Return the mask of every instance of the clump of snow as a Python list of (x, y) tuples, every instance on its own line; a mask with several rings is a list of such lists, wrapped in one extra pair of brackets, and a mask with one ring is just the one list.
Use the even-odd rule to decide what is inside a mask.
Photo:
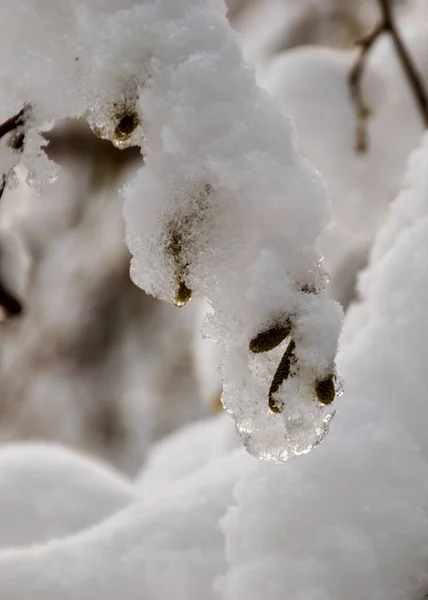
[[(256, 87), (253, 76), (244, 65), (237, 42), (230, 33), (224, 17), (208, 4), (172, 9), (172, 2), (158, 2), (146, 43), (151, 43), (150, 83), (140, 89), (139, 104), (148, 150), (145, 165), (124, 191), (128, 245), (133, 255), (131, 273), (135, 282), (151, 294), (181, 306), (195, 296), (207, 296), (214, 312), (207, 322), (204, 332), (222, 345), (225, 353), (223, 404), (235, 419), (249, 451), (265, 459), (286, 460), (292, 454), (305, 452), (323, 439), (334, 411), (320, 403), (315, 391), (318, 381), (335, 377), (334, 355), (342, 317), (339, 308), (324, 297), (325, 274), (312, 247), (330, 213), (320, 177), (296, 151), (292, 129), (264, 93)], [(277, 317), (292, 321), (298, 367), (289, 386), (277, 385), (278, 404), (284, 405), (294, 417), (290, 428), (289, 413), (275, 414), (269, 406), (270, 388), (285, 347), (256, 358), (248, 348), (251, 338)], [(135, 19), (144, 14), (136, 8)]]
[(79, 57), (82, 42), (78, 33), (76, 10), (72, 2), (64, 1), (52, 5), (42, 0), (25, 0), (19, 3), (7, 2), (2, 4), (2, 15), (0, 27), (0, 77), (2, 82), (0, 96), (1, 101), (0, 122), (14, 115), (26, 104), (31, 104), (37, 123), (82, 113), (85, 109), (84, 101), (81, 94)]

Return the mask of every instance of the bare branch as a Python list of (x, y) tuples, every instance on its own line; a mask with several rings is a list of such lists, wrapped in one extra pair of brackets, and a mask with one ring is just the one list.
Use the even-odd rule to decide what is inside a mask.
[(5, 189), (6, 185), (6, 176), (3, 174), (2, 173), (0, 180), (0, 199), (1, 199)]
[(4, 285), (0, 280), (0, 306), (4, 311), (7, 317), (16, 317), (22, 314), (23, 310), (23, 307), (21, 303)]
[(402, 67), (418, 107), (425, 128), (428, 128), (428, 97), (420, 76), (405, 45), (400, 36), (394, 19), (390, 0), (378, 0), (381, 13), (381, 21), (370, 34), (358, 42), (361, 49), (358, 58), (349, 75), (349, 84), (351, 97), (355, 108), (356, 116), (356, 143), (355, 148), (357, 152), (362, 153), (366, 152), (368, 147), (367, 120), (371, 112), (363, 98), (362, 89), (362, 82), (368, 55), (375, 43), (382, 34), (386, 33), (390, 35)]
[(371, 112), (369, 108), (364, 101), (362, 91), (362, 78), (364, 74), (367, 58), (372, 47), (379, 37), (385, 30), (382, 22), (367, 36), (358, 42), (361, 49), (358, 58), (349, 75), (349, 84), (351, 96), (356, 112), (356, 135), (355, 150), (359, 153), (363, 153), (367, 151), (368, 141), (366, 122)]
[(392, 9), (390, 5), (390, 0), (379, 0), (386, 29), (389, 33), (392, 39), (402, 67), (413, 93), (416, 102), (425, 128), (428, 128), (428, 97), (421, 78), (403, 41), (400, 36), (392, 14)]

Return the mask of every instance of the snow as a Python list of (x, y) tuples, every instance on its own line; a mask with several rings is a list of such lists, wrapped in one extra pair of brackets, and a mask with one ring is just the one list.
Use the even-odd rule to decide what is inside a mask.
[(39, 443), (40, 444), (16, 444), (0, 447), (0, 548), (24, 546), (44, 543), (50, 540), (61, 538), (84, 529), (109, 516), (136, 499), (137, 495), (132, 485), (119, 473), (92, 459), (55, 445)]
[[(345, 80), (355, 53), (316, 48), (299, 48), (274, 61), (268, 86), (275, 99), (259, 88), (225, 19), (222, 2), (179, 0), (63, 2), (51, 7), (43, 0), (26, 0), (16, 8), (4, 6), (11, 29), (0, 23), (0, 73), (4, 118), (31, 103), (24, 153), (18, 155), (1, 148), (0, 163), (9, 184), (0, 205), (1, 277), (25, 306), (23, 319), (1, 322), (0, 370), (4, 415), (0, 439), (6, 442), (17, 423), (34, 436), (50, 435), (109, 457), (129, 473), (141, 469), (133, 481), (89, 457), (61, 447), (38, 443), (0, 447), (0, 598), (15, 600), (201, 600), (361, 600), (410, 600), (425, 597), (428, 589), (428, 454), (425, 413), (428, 276), (428, 134), (412, 157), (402, 191), (393, 203), (406, 157), (421, 134), (420, 120), (386, 40), (376, 46), (364, 80), (364, 93), (375, 112), (369, 122), (370, 148), (366, 157), (354, 154), (355, 121)], [(100, 138), (92, 149), (81, 143), (69, 163), (54, 144), (58, 118), (83, 116)], [(405, 28), (405, 37), (426, 80), (426, 25)], [(149, 293), (168, 302), (161, 305), (130, 285), (121, 218), (122, 199), (134, 280)], [(353, 300), (356, 275), (367, 260), (357, 288), (361, 300), (348, 310), (337, 356), (343, 309), (326, 295)], [(213, 410), (220, 389), (219, 362), (226, 412), (181, 428), (182, 424)], [(324, 251), (334, 276), (330, 289), (319, 250)], [(333, 204), (332, 225), (325, 184), (309, 160), (324, 173)], [(12, 32), (30, 41), (21, 55)], [(15, 86), (12, 51), (21, 74)], [(202, 332), (209, 340), (194, 336), (206, 312)], [(323, 441), (337, 409), (332, 433)]]
[[(103, 532), (96, 528), (66, 540), (19, 552), (5, 552), (0, 561), (0, 592), (8, 597), (37, 600), (59, 598), (87, 600), (101, 596), (107, 600), (119, 597), (131, 600), (143, 597), (160, 599), (168, 597), (180, 600), (203, 597), (208, 600), (217, 597), (211, 582), (225, 567), (222, 535), (217, 525), (226, 504), (231, 501), (231, 488), (238, 475), (250, 468), (255, 460), (238, 451), (236, 460), (216, 460), (202, 473), (198, 472), (169, 487), (164, 495), (138, 503), (114, 517)], [(22, 563), (20, 574), (13, 566), (16, 560)], [(43, 564), (48, 564), (50, 568), (44, 569)]]
[[(361, 314), (358, 333), (338, 356), (338, 364), (347, 381), (346, 393), (328, 442), (303, 460), (293, 461), (285, 470), (263, 465), (237, 483), (234, 493), (236, 506), (229, 510), (223, 522), (230, 568), (221, 583), (224, 598), (279, 598), (284, 592), (298, 598), (422, 598), (428, 586), (426, 571), (428, 520), (426, 512), (428, 453), (424, 424), (426, 372), (423, 350), (427, 333), (424, 314), (428, 284), (425, 262), (428, 225), (428, 190), (425, 176), (428, 158), (428, 137), (411, 162), (406, 189), (397, 199), (375, 245), (366, 278), (372, 283), (363, 299), (369, 310)], [(394, 241), (382, 256), (375, 250), (389, 235)], [(397, 228), (400, 215), (414, 214), (411, 224), (405, 216)]]
[(163, 490), (170, 484), (179, 480), (227, 454), (233, 449), (239, 447), (239, 439), (232, 421), (224, 414), (197, 422), (181, 429), (176, 433), (158, 442), (151, 451), (143, 468), (136, 478), (136, 484), (140, 494), (144, 497), (153, 495)]

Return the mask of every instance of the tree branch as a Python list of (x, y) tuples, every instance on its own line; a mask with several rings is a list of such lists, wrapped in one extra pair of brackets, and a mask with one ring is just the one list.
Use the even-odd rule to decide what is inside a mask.
[(378, 0), (381, 16), (381, 21), (370, 34), (358, 42), (361, 50), (356, 62), (349, 75), (349, 83), (351, 98), (355, 108), (357, 122), (356, 127), (356, 151), (362, 153), (367, 151), (368, 141), (366, 122), (370, 114), (370, 110), (364, 101), (361, 86), (369, 52), (379, 37), (384, 33), (390, 34), (398, 57), (416, 102), (425, 128), (428, 128), (428, 98), (421, 78), (404, 43), (401, 38), (394, 19), (390, 0)]
[[(27, 122), (30, 106), (26, 104), (18, 113), (0, 124), (0, 139), (12, 132), (16, 132), (16, 134), (10, 142), (10, 147), (17, 152), (22, 152), (24, 148), (25, 136), (25, 132), (24, 128)], [(5, 189), (7, 181), (7, 175), (3, 173), (0, 176), (0, 201)], [(1, 297), (1, 290), (0, 295)]]
[(21, 302), (7, 289), (0, 280), (0, 306), (4, 311), (7, 317), (10, 318), (17, 317), (22, 314), (23, 310), (23, 306)]
[(1, 199), (5, 189), (6, 185), (6, 177), (3, 173), (0, 178), (0, 199)]
[(416, 102), (425, 128), (428, 128), (428, 99), (424, 85), (415, 65), (412, 60), (410, 55), (401, 38), (392, 15), (392, 10), (390, 4), (390, 0), (379, 0), (385, 25), (386, 30), (390, 35), (392, 39), (402, 67), (413, 93)]
[(25, 125), (26, 118), (26, 114), (28, 110), (27, 106), (24, 106), (18, 113), (1, 124), (0, 125), (0, 139), (9, 133)]

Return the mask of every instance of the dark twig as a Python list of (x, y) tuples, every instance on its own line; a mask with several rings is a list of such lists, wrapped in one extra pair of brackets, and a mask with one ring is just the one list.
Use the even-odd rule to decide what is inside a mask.
[(367, 151), (368, 144), (366, 124), (367, 120), (370, 115), (370, 110), (364, 101), (361, 86), (368, 54), (379, 37), (385, 32), (390, 35), (402, 67), (417, 104), (425, 128), (428, 128), (428, 98), (420, 76), (400, 36), (393, 15), (390, 0), (378, 0), (381, 13), (381, 21), (370, 34), (358, 42), (361, 49), (359, 56), (349, 75), (350, 94), (355, 108), (357, 121), (356, 130), (356, 151), (362, 153)]
[(366, 152), (368, 144), (366, 125), (366, 121), (370, 114), (370, 110), (364, 101), (361, 86), (362, 78), (364, 73), (368, 55), (372, 47), (378, 38), (384, 31), (383, 23), (375, 28), (369, 35), (361, 39), (358, 43), (360, 47), (360, 53), (356, 62), (349, 75), (349, 84), (351, 96), (356, 112), (356, 139), (355, 148), (358, 153)]
[(6, 185), (6, 176), (3, 174), (2, 173), (0, 180), (0, 199), (1, 199), (5, 189)]
[(416, 102), (425, 128), (428, 128), (428, 99), (424, 85), (415, 65), (414, 64), (410, 55), (400, 36), (393, 17), (391, 7), (388, 0), (379, 0), (381, 6), (383, 17), (387, 30), (390, 34), (403, 69), (413, 93)]
[(0, 307), (2, 307), (8, 317), (15, 317), (20, 315), (23, 311), (23, 307), (20, 301), (11, 294), (3, 284), (0, 280)]
[[(25, 138), (25, 132), (24, 127), (25, 127), (30, 109), (29, 105), (24, 105), (24, 107), (15, 115), (8, 119), (0, 125), (0, 139), (12, 132), (16, 132), (10, 143), (11, 149), (16, 152), (22, 152), (24, 148)], [(7, 179), (7, 174), (0, 174), (0, 200), (6, 187)]]
[(4, 137), (7, 134), (18, 129), (19, 128), (25, 125), (26, 116), (28, 109), (25, 105), (18, 113), (1, 124), (0, 125), (0, 138)]
[(294, 340), (291, 340), (287, 347), (286, 351), (282, 357), (274, 375), (268, 394), (268, 404), (271, 411), (277, 413), (283, 412), (284, 404), (282, 400), (275, 397), (276, 392), (278, 391), (283, 382), (287, 380), (290, 374), (291, 369), (295, 361), (294, 351), (296, 346)]

